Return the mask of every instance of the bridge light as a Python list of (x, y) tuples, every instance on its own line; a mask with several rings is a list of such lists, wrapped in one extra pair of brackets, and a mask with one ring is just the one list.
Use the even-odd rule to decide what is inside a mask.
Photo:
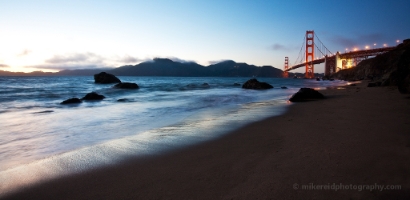
[(383, 44), (384, 47), (387, 47), (387, 44)]
[(401, 40), (396, 40), (397, 43), (401, 42), (399, 41)]
[(366, 45), (365, 48), (368, 49), (369, 49), (369, 46)]

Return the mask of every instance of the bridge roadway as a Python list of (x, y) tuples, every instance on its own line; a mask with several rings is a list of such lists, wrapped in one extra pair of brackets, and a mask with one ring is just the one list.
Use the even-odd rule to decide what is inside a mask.
[[(349, 59), (361, 57), (365, 57), (378, 55), (391, 50), (395, 48), (396, 47), (384, 47), (382, 48), (369, 49), (354, 51), (347, 52), (345, 53), (339, 54), (339, 52), (335, 55), (327, 57), (327, 59), (331, 59), (336, 56), (338, 56), (339, 59)], [(318, 64), (323, 63), (326, 61), (326, 57), (321, 57), (323, 58), (316, 59), (312, 61), (309, 61), (310, 64)], [(300, 63), (296, 65), (292, 66), (286, 70), (284, 71), (288, 71), (302, 67), (306, 65), (306, 62), (302, 63)]]

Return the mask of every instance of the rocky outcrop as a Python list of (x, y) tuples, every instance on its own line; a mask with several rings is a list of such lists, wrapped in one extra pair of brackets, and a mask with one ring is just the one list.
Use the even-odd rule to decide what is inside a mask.
[(301, 88), (297, 93), (293, 94), (289, 101), (294, 102), (299, 102), (315, 100), (319, 99), (323, 99), (325, 98), (324, 95), (317, 91), (311, 88)]
[(260, 82), (256, 79), (255, 78), (251, 79), (245, 82), (242, 86), (242, 88), (247, 89), (269, 89), (273, 88), (273, 86), (265, 82)]
[(96, 74), (94, 76), (95, 83), (105, 84), (116, 83), (121, 83), (120, 79), (119, 79), (115, 76), (111, 74), (104, 72), (100, 72), (102, 73)]
[(380, 82), (382, 86), (398, 86), (399, 91), (402, 93), (410, 93), (410, 39), (408, 39), (403, 41), (403, 43), (399, 45), (391, 51), (379, 55), (373, 58), (365, 60), (361, 62), (355, 67), (348, 69), (342, 70), (336, 73), (330, 77), (349, 81), (362, 80), (370, 80), (373, 82)]
[(80, 99), (76, 98), (71, 98), (69, 99), (68, 99), (60, 103), (61, 104), (73, 104), (82, 103), (82, 101)]
[(115, 88), (126, 89), (137, 89), (140, 87), (135, 83), (121, 82), (123, 83), (119, 83), (114, 86)]
[(381, 82), (372, 82), (368, 83), (367, 87), (376, 87), (381, 86)]
[[(407, 48), (403, 53), (401, 57), (398, 62), (397, 73), (397, 82), (398, 88), (401, 93), (410, 93), (410, 48)], [(403, 42), (405, 44), (409, 43), (409, 47), (410, 45), (410, 39), (408, 39)]]
[(96, 93), (96, 92), (92, 92), (87, 94), (85, 94), (87, 95), (83, 97), (82, 100), (102, 100), (106, 97), (104, 96)]

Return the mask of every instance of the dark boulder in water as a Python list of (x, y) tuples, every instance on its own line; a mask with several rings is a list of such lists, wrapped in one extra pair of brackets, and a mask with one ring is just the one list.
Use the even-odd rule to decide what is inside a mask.
[(247, 89), (269, 89), (273, 88), (273, 86), (265, 82), (260, 82), (256, 79), (255, 78), (251, 79), (245, 82), (242, 86), (242, 88)]
[(317, 91), (311, 88), (301, 88), (297, 93), (293, 94), (289, 101), (294, 102), (300, 102), (314, 100), (320, 99), (324, 99), (324, 95)]
[(85, 94), (87, 95), (83, 97), (82, 100), (101, 100), (105, 98), (105, 96), (98, 94), (96, 92), (92, 92), (87, 94)]
[(129, 102), (130, 100), (126, 98), (120, 98), (122, 99), (118, 99), (117, 102)]
[(69, 99), (68, 99), (60, 103), (61, 104), (72, 104), (81, 103), (83, 102), (79, 99), (77, 98), (71, 98)]
[(114, 86), (115, 88), (126, 89), (137, 89), (140, 87), (135, 83), (121, 82), (123, 83), (119, 83)]
[(241, 84), (239, 83), (235, 83), (232, 85), (237, 86), (241, 86)]
[(100, 72), (102, 73), (96, 74), (94, 76), (95, 83), (107, 84), (114, 83), (121, 83), (121, 81), (115, 76), (111, 74), (104, 72)]
[(285, 86), (282, 86), (281, 89), (289, 89)]

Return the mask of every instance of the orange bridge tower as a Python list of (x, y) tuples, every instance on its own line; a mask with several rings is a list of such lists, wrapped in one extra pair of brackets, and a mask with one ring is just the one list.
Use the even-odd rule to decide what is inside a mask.
[(289, 75), (287, 69), (288, 71), (288, 57), (285, 57), (284, 69), (283, 76), (284, 78), (288, 78)]
[(308, 79), (314, 78), (314, 66), (312, 62), (313, 62), (314, 58), (314, 32), (313, 30), (311, 31), (306, 31), (306, 47), (305, 56), (306, 54), (305, 65), (306, 69), (305, 78), (310, 78)]

